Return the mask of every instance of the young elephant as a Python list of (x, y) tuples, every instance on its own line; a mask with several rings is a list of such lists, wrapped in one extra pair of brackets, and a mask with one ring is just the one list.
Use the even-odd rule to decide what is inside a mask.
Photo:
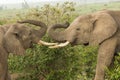
[(69, 43), (75, 45), (83, 44), (84, 45), (98, 45), (99, 47), (97, 61), (96, 72), (94, 80), (105, 80), (105, 68), (109, 66), (111, 64), (113, 57), (115, 53), (120, 51), (120, 11), (106, 10), (104, 10), (100, 11), (90, 14), (77, 17), (70, 25), (70, 26), (63, 31), (59, 32), (54, 30), (63, 26), (60, 24), (56, 24), (50, 27), (49, 27), (48, 31), (48, 35), (53, 39), (58, 42), (64, 42), (66, 43), (57, 44), (59, 45), (50, 46), (50, 48), (54, 48), (63, 47), (69, 44)]
[[(37, 21), (29, 20), (25, 20), (27, 21), (22, 21), (22, 22), (10, 25), (4, 25), (0, 27), (0, 80), (10, 80), (10, 78), (8, 74), (8, 65), (7, 60), (9, 53), (14, 53), (19, 55), (23, 55), (24, 54), (26, 49), (29, 48), (31, 48), (33, 43), (38, 43), (38, 42), (46, 32), (47, 28), (47, 26), (43, 23), (39, 21), (39, 24)], [(31, 23), (34, 22), (36, 26), (40, 26), (41, 28), (39, 30), (35, 30), (22, 24), (19, 23)]]

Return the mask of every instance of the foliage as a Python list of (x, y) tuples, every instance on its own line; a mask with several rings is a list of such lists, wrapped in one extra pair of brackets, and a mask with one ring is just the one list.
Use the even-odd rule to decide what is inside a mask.
[[(89, 46), (88, 47), (82, 46), (81, 45), (72, 47), (70, 44), (68, 47), (57, 49), (49, 49), (48, 47), (40, 45), (34, 45), (34, 48), (32, 49), (28, 49), (26, 52), (25, 56), (16, 56), (11, 54), (8, 61), (9, 63), (9, 67), (10, 73), (23, 72), (27, 74), (27, 73), (29, 74), (22, 77), (19, 79), (17, 80), (93, 80), (95, 72), (96, 58), (97, 54), (97, 47), (93, 47)], [(49, 26), (56, 23), (61, 23), (67, 21), (71, 22), (78, 14), (84, 14), (96, 11), (97, 10), (108, 8), (110, 9), (114, 6), (120, 3), (115, 3), (115, 5), (109, 4), (100, 6), (102, 5), (101, 4), (97, 5), (98, 4), (92, 5), (87, 5), (75, 8), (75, 4), (71, 2), (64, 2), (66, 3), (53, 5), (47, 4), (45, 5), (41, 8), (36, 8), (28, 10), (24, 10), (27, 11), (21, 10), (25, 13), (17, 14), (14, 18), (9, 17), (0, 21), (0, 24), (11, 23), (12, 23), (18, 20), (31, 19), (39, 20), (44, 22)], [(118, 80), (120, 77), (120, 66), (119, 62), (120, 58), (120, 55), (116, 56), (115, 57), (114, 65), (112, 68), (108, 69), (105, 70), (107, 71), (106, 78), (108, 80)], [(49, 42), (51, 42), (53, 41), (49, 39), (47, 35), (42, 39)], [(77, 12), (76, 10), (77, 8)]]
[(75, 10), (75, 3), (71, 2), (66, 2), (62, 4), (57, 3), (56, 5), (45, 4), (43, 7), (39, 8), (34, 8), (30, 9), (27, 13), (25, 13), (24, 17), (22, 13), (22, 15), (20, 14), (18, 14), (19, 20), (30, 19), (40, 20), (43, 21), (48, 25), (54, 24), (57, 23), (62, 23), (64, 20), (64, 22), (67, 21), (69, 22), (73, 20), (72, 19), (77, 15), (73, 13)]
[[(23, 80), (27, 78), (27, 79), (34, 80), (70, 80), (85, 79), (87, 80), (86, 76), (90, 77), (89, 78), (93, 77), (93, 74), (94, 72), (95, 71), (91, 71), (96, 67), (94, 67), (96, 62), (96, 54), (97, 48), (89, 47), (84, 48), (84, 46), (78, 46), (80, 47), (74, 46), (76, 47), (70, 47), (70, 45), (67, 47), (59, 49), (50, 49), (47, 47), (46, 46), (34, 45), (34, 48), (32, 49), (28, 49), (26, 54), (24, 55), (26, 56), (11, 56), (12, 59), (9, 60), (10, 65), (9, 69), (13, 71), (14, 72), (19, 71), (23, 71), (27, 73), (31, 73), (29, 74), (31, 75), (25, 76), (25, 78), (22, 78)], [(43, 40), (49, 41), (48, 38), (44, 37), (47, 38)], [(88, 74), (91, 72), (93, 72), (93, 73), (92, 74)], [(93, 65), (94, 65), (93, 67), (89, 67)]]
[(116, 80), (120, 79), (120, 53), (119, 53), (114, 57), (114, 61), (112, 65), (111, 63), (111, 68), (108, 68), (107, 71), (107, 75), (110, 75), (105, 77), (109, 80)]

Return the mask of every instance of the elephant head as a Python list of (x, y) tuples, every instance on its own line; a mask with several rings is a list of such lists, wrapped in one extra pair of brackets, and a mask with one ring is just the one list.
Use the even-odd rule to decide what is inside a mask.
[[(33, 43), (38, 43), (38, 41), (43, 37), (41, 36), (45, 35), (47, 28), (47, 26), (43, 23), (39, 21), (39, 24), (37, 21), (29, 20), (24, 20), (26, 21), (22, 21), (16, 24), (12, 25), (9, 25), (8, 24), (9, 28), (6, 32), (4, 36), (4, 41), (3, 39), (4, 45), (4, 46), (7, 52), (12, 53), (20, 54), (24, 54), (26, 49), (32, 47)], [(40, 29), (36, 30), (31, 28), (32, 27), (28, 27), (23, 24), (20, 23), (32, 23), (34, 22), (36, 26), (40, 26)]]
[[(64, 25), (60, 24), (56, 24), (48, 28), (48, 33), (49, 37), (58, 42), (64, 42), (66, 43), (62, 43), (58, 45), (52, 46), (49, 48), (53, 48), (62, 47), (68, 45), (70, 43), (74, 45), (80, 44), (89, 45), (100, 45), (102, 42), (111, 37), (116, 33), (117, 29), (117, 25), (115, 21), (111, 15), (110, 13), (109, 15), (109, 11), (99, 11), (101, 12), (92, 13), (94, 14), (83, 15), (78, 17), (70, 24), (68, 28), (67, 28), (63, 31), (54, 31), (58, 28), (62, 27)], [(107, 21), (104, 21), (105, 20)]]

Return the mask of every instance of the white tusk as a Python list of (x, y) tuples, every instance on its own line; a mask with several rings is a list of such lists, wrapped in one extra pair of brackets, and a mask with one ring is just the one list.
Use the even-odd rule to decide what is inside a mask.
[(38, 43), (38, 44), (42, 45), (40, 44), (48, 46), (57, 45), (59, 43), (50, 43), (40, 40)]
[(51, 46), (48, 48), (57, 48), (66, 46), (71, 42), (67, 41), (65, 43), (61, 43), (57, 45)]

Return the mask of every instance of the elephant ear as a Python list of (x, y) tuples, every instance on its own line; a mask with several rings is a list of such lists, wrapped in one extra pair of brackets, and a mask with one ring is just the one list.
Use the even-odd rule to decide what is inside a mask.
[(19, 40), (20, 40), (19, 35), (20, 34), (19, 29), (20, 25), (15, 24), (15, 25), (10, 26), (10, 27), (6, 33), (4, 37), (4, 46), (9, 53), (15, 53), (13, 54), (23, 55), (25, 52), (25, 50), (21, 44)]
[(94, 18), (92, 20), (94, 25), (93, 26), (93, 30), (91, 34), (89, 44), (92, 45), (100, 45), (102, 42), (111, 37), (116, 33), (118, 26), (113, 18), (110, 14), (103, 12), (105, 13), (97, 13), (92, 16)]

